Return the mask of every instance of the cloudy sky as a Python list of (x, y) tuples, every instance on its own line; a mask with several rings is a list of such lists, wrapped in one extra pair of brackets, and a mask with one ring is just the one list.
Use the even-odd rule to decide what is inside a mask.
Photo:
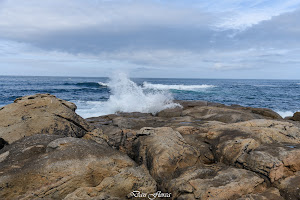
[(69, 76), (109, 76), (112, 71), (120, 70), (128, 72), (132, 77), (166, 77), (189, 78), (263, 78), (300, 79), (300, 0), (294, 0), (146, 0), (9, 0), (0, 0), (0, 75), (46, 75)]

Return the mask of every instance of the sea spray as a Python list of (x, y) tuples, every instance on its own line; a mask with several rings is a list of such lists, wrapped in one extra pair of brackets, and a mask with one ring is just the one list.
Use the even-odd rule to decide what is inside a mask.
[(150, 113), (154, 114), (164, 109), (177, 107), (181, 105), (173, 102), (172, 94), (168, 91), (163, 91), (155, 89), (153, 90), (148, 90), (138, 85), (129, 79), (127, 75), (123, 73), (115, 73), (110, 79), (109, 83), (99, 83), (99, 84), (108, 86), (110, 90), (110, 95), (109, 99), (105, 102), (97, 101), (84, 102), (80, 102), (82, 109), (78, 109), (77, 112), (83, 117), (94, 117), (103, 115), (112, 114), (118, 112), (135, 112)]
[(108, 84), (111, 91), (111, 95), (109, 99), (106, 103), (106, 105), (110, 112), (114, 113), (119, 111), (122, 112), (136, 112), (151, 113), (155, 114), (155, 113), (167, 108), (173, 108), (180, 105), (173, 102), (173, 98), (170, 92), (166, 91), (157, 91), (159, 90), (146, 91), (128, 78), (126, 74), (122, 73), (118, 73), (113, 75), (110, 80)]

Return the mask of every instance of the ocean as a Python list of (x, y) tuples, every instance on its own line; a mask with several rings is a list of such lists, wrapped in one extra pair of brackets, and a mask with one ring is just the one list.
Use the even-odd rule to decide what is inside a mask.
[(72, 102), (76, 104), (78, 108), (76, 112), (84, 118), (97, 116), (114, 113), (118, 111), (129, 112), (145, 112), (154, 113), (166, 108), (177, 106), (171, 101), (176, 100), (202, 100), (221, 103), (226, 105), (237, 104), (244, 106), (258, 107), (263, 108), (269, 108), (277, 112), (284, 117), (290, 116), (295, 112), (300, 110), (300, 80), (257, 80), (249, 79), (245, 80), (241, 79), (186, 79), (164, 78), (129, 78), (122, 73), (111, 78), (99, 77), (100, 78), (74, 77), (40, 77), (36, 76), (32, 77), (14, 76), (0, 76), (0, 107), (4, 106), (13, 102), (16, 98), (37, 93), (50, 93), (58, 97)]

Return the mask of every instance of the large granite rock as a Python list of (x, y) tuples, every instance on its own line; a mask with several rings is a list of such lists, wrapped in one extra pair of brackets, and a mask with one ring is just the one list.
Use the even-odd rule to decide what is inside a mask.
[[(92, 130), (90, 125), (85, 120), (75, 113), (76, 105), (67, 101), (59, 99), (52, 95), (48, 94), (35, 94), (37, 95), (28, 96), (16, 99), (13, 103), (3, 107), (0, 110), (0, 140), (10, 144), (11, 143), (20, 139), (26, 136), (29, 136), (37, 134), (50, 134), (77, 137), (82, 137), (88, 132)], [(2, 146), (3, 142), (1, 142), (0, 146)]]
[(293, 143), (297, 144), (300, 143), (300, 128), (292, 123), (283, 121), (269, 120), (262, 119), (260, 120), (250, 120), (245, 122), (219, 125), (211, 127), (211, 128), (207, 134), (207, 137), (210, 139), (220, 138), (223, 134), (224, 136), (233, 135), (247, 135), (252, 138), (254, 138), (258, 141), (262, 143), (269, 143), (280, 142)]
[(262, 145), (257, 148), (253, 150), (243, 154), (237, 158), (237, 163), (245, 168), (263, 175), (267, 176), (272, 183), (283, 178), (288, 177), (294, 174), (295, 172), (300, 171), (300, 144), (295, 145), (293, 144), (273, 144), (271, 145)]
[(182, 171), (191, 166), (195, 166), (199, 164), (200, 152), (194, 147), (188, 144), (180, 134), (167, 126), (162, 128), (142, 128), (138, 134), (138, 138), (135, 142), (136, 155), (135, 156), (137, 162), (146, 166), (152, 176), (160, 185), (165, 182), (179, 175)]
[(66, 197), (68, 199), (99, 199), (104, 196), (109, 196), (124, 199), (134, 190), (146, 192), (156, 192), (156, 183), (146, 170), (139, 166), (126, 155), (109, 147), (92, 141), (70, 137), (65, 137), (54, 135), (37, 135), (26, 137), (14, 143), (3, 148), (0, 152), (0, 199), (37, 199), (41, 198), (48, 199), (62, 199)]
[(219, 165), (212, 165), (207, 167), (195, 168), (195, 167), (182, 173), (180, 176), (170, 181), (165, 184), (168, 191), (172, 192), (174, 199), (187, 200), (193, 199), (210, 200), (221, 200), (236, 199), (243, 196), (243, 195), (260, 192), (266, 190), (266, 185), (263, 179), (254, 173), (253, 172), (242, 169), (229, 168), (225, 166)]

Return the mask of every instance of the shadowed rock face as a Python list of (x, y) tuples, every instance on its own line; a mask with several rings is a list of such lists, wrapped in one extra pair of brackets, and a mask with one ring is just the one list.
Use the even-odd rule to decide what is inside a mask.
[[(126, 155), (107, 146), (101, 145), (95, 142), (77, 138), (52, 135), (33, 135), (35, 136), (26, 137), (4, 148), (0, 152), (0, 197), (6, 199), (22, 198), (27, 199), (43, 198), (62, 199), (67, 196), (72, 197), (81, 197), (87, 199), (95, 198), (105, 195), (122, 198), (128, 195), (132, 190), (152, 191), (156, 191), (156, 184), (147, 171), (140, 167)], [(88, 193), (92, 190), (92, 194)]]
[[(59, 99), (52, 95), (48, 94), (38, 94), (36, 95), (28, 96), (16, 99), (13, 103), (4, 107), (0, 111), (0, 135), (1, 141), (5, 141), (9, 144), (22, 138), (23, 137), (38, 134), (51, 134), (77, 137), (81, 137), (85, 135), (85, 133), (91, 130), (91, 126), (83, 119), (74, 112), (76, 109), (76, 105), (72, 103)], [(1, 142), (0, 147), (3, 146), (3, 142)]]
[(300, 195), (300, 172), (298, 172), (293, 175), (287, 178), (283, 179), (278, 182), (277, 186), (281, 192), (283, 197), (288, 200), (290, 200), (299, 199)]
[(290, 118), (291, 120), (296, 121), (300, 121), (300, 112), (295, 112), (297, 113), (294, 113), (293, 117)]

